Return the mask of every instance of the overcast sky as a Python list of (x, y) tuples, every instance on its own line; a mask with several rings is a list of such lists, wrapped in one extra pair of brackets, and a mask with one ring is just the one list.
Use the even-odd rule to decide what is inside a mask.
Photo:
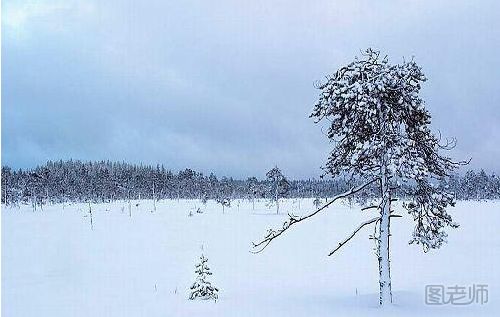
[(139, 163), (160, 163), (174, 170), (190, 167), (200, 171), (240, 177), (252, 175), (263, 177), (268, 169), (276, 164), (293, 178), (319, 176), (330, 147), (320, 128), (308, 116), (318, 96), (314, 83), (348, 62), (364, 48), (373, 47), (382, 50), (395, 63), (414, 55), (428, 77), (422, 94), (433, 117), (433, 127), (444, 135), (457, 137), (458, 144), (452, 155), (458, 158), (472, 158), (472, 167), (500, 172), (500, 6), (498, 1), (383, 1), (260, 1), (97, 1), (62, 0), (58, 1), (6, 1), (2, 2), (2, 164), (18, 168), (31, 167), (51, 159), (115, 160)]

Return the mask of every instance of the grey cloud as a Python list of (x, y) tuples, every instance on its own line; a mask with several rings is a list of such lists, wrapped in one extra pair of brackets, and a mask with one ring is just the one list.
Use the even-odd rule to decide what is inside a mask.
[[(49, 159), (71, 158), (124, 160), (132, 162), (161, 163), (176, 170), (187, 167), (240, 177), (251, 175), (263, 176), (266, 169), (277, 163), (292, 177), (317, 176), (330, 148), (320, 128), (307, 117), (318, 95), (312, 84), (348, 61), (362, 49), (371, 46), (381, 49), (395, 62), (413, 55), (423, 67), (429, 79), (423, 92), (433, 118), (434, 127), (447, 136), (454, 136), (460, 141), (453, 155), (458, 158), (473, 158), (472, 167), (499, 171), (500, 152), (496, 144), (500, 134), (500, 119), (497, 109), (500, 93), (496, 87), (499, 81), (500, 29), (498, 19), (499, 5), (494, 1), (471, 2), (467, 1), (382, 1), (375, 7), (371, 1), (318, 1), (314, 2), (288, 1), (217, 2), (195, 1), (170, 2), (160, 1), (105, 1), (82, 6), (77, 0), (62, 9), (38, 10), (34, 18), (27, 18), (18, 26), (3, 24), (2, 63), (2, 163), (17, 167), (29, 167)], [(7, 1), (7, 8), (17, 3)], [(3, 10), (3, 21), (9, 11)]]

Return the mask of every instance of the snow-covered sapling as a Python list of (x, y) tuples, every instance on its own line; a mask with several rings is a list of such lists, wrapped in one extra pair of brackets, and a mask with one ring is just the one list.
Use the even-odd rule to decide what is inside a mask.
[(371, 224), (375, 226), (376, 251), (379, 267), (380, 305), (391, 303), (392, 299), (389, 255), (390, 219), (401, 216), (395, 214), (392, 204), (395, 191), (404, 189), (403, 184), (413, 184), (407, 195), (409, 201), (403, 205), (416, 223), (411, 243), (421, 244), (424, 251), (440, 247), (446, 240), (447, 235), (443, 229), (447, 226), (454, 228), (458, 226), (446, 211), (447, 206), (454, 206), (454, 195), (443, 188), (438, 187), (439, 181), (449, 176), (452, 171), (465, 162), (453, 162), (450, 158), (440, 155), (439, 149), (453, 149), (455, 142), (440, 143), (441, 139), (433, 134), (430, 129), (431, 116), (424, 106), (424, 101), (419, 97), (421, 85), (426, 79), (420, 67), (412, 60), (397, 64), (389, 64), (387, 57), (381, 57), (379, 52), (368, 49), (363, 55), (339, 70), (318, 87), (322, 91), (311, 115), (317, 122), (326, 121), (328, 127), (326, 134), (334, 146), (324, 168), (327, 173), (334, 177), (348, 177), (360, 184), (337, 196), (312, 213), (300, 217), (290, 216), (280, 229), (269, 231), (262, 241), (253, 245), (258, 253), (292, 226), (317, 214), (339, 199), (345, 198), (375, 186), (378, 192), (378, 203), (365, 207), (365, 211), (377, 211), (371, 218), (363, 222), (328, 254), (333, 255), (364, 227)]
[(191, 292), (189, 298), (191, 300), (199, 299), (206, 300), (212, 300), (217, 301), (218, 297), (218, 288), (215, 287), (206, 279), (213, 274), (207, 264), (208, 260), (203, 254), (200, 257), (200, 261), (195, 267), (195, 272), (197, 275), (196, 280), (190, 288)]

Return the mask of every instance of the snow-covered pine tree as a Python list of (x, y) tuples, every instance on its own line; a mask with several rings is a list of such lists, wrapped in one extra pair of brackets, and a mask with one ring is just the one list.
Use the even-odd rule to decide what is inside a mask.
[(258, 189), (259, 183), (256, 177), (249, 177), (246, 182), (247, 183), (247, 187), (248, 199), (252, 201), (252, 210), (256, 209), (255, 208), (255, 200), (258, 196), (259, 188)]
[(13, 177), (12, 176), (12, 171), (10, 167), (3, 167), (2, 165), (1, 170), (1, 203), (8, 205), (11, 201), (10, 197), (11, 195), (11, 182)]
[(325, 167), (326, 172), (334, 177), (345, 176), (358, 180), (359, 185), (336, 197), (313, 213), (300, 217), (291, 216), (279, 230), (269, 230), (262, 241), (253, 245), (259, 253), (272, 241), (292, 226), (317, 214), (337, 200), (357, 193), (372, 185), (377, 185), (379, 193), (379, 203), (363, 209), (376, 211), (377, 215), (362, 223), (328, 255), (334, 254), (364, 227), (371, 224), (377, 228), (375, 237), (377, 258), (379, 263), (380, 306), (392, 302), (389, 253), (390, 219), (397, 217), (391, 205), (396, 190), (406, 183), (414, 184), (404, 206), (416, 222), (411, 243), (422, 244), (424, 251), (439, 247), (446, 241), (446, 234), (443, 230), (445, 226), (458, 227), (446, 211), (448, 205), (454, 206), (453, 195), (437, 185), (439, 181), (464, 162), (456, 163), (439, 153), (439, 149), (451, 149), (455, 142), (440, 145), (440, 139), (430, 131), (431, 116), (424, 106), (424, 102), (419, 96), (421, 85), (426, 79), (420, 67), (412, 60), (393, 65), (377, 51), (368, 48), (361, 57), (341, 68), (318, 87), (322, 91), (311, 115), (315, 122), (326, 121), (329, 125), (326, 135), (334, 144)]
[(465, 192), (465, 196), (469, 199), (478, 199), (478, 189), (476, 181), (477, 179), (476, 173), (472, 170), (468, 170), (462, 179), (461, 186)]
[[(161, 166), (156, 167), (106, 161), (84, 162), (70, 160), (66, 161), (48, 162), (44, 165), (25, 170), (13, 170), (7, 166), (2, 166), (2, 202), (8, 204), (32, 204), (34, 209), (45, 203), (88, 202), (96, 203), (123, 200), (129, 207), (129, 216), (132, 211), (132, 200), (143, 197), (156, 200), (184, 198), (188, 199), (199, 198), (203, 201), (218, 198), (221, 187), (226, 191), (229, 199), (241, 199), (268, 198), (275, 194), (269, 190), (269, 182), (257, 180), (252, 177), (246, 180), (223, 179), (219, 182), (213, 174), (205, 176), (195, 171), (192, 178), (188, 183), (181, 172), (179, 176)], [(464, 175), (454, 174), (449, 179), (438, 182), (440, 187), (455, 192), (456, 199), (500, 199), (500, 183), (498, 175), (485, 174), (478, 170), (469, 172)], [(287, 197), (297, 198), (332, 197), (360, 183), (360, 181), (341, 177), (336, 179), (306, 180), (291, 180)], [(362, 202), (371, 200), (373, 191), (378, 196), (378, 186), (371, 186), (357, 194), (353, 202)], [(401, 183), (395, 193), (398, 198), (407, 198), (415, 182)]]
[(483, 169), (481, 169), (476, 178), (476, 186), (478, 194), (478, 200), (480, 200), (480, 198), (486, 199), (490, 199), (489, 195), (490, 191), (490, 184), (489, 177)]
[(276, 204), (276, 213), (279, 214), (279, 200), (286, 195), (289, 190), (290, 185), (288, 181), (279, 168), (276, 166), (270, 170), (266, 173), (267, 181), (269, 185), (268, 189), (270, 193), (269, 195), (271, 204)]
[(221, 204), (221, 205), (223, 209), (223, 215), (225, 211), (225, 207), (231, 207), (231, 203), (233, 191), (233, 189), (231, 186), (231, 181), (225, 177), (223, 177), (219, 183), (218, 190), (216, 194), (216, 203)]
[(206, 279), (213, 274), (207, 264), (208, 260), (203, 254), (200, 257), (200, 261), (195, 267), (195, 272), (197, 275), (196, 279), (192, 286), (190, 287), (191, 291), (189, 298), (191, 300), (200, 299), (204, 300), (208, 300), (212, 299), (217, 302), (219, 289), (215, 287)]

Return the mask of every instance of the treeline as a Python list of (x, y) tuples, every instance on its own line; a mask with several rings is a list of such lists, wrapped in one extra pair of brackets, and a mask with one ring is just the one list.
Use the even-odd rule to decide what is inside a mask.
[[(137, 165), (125, 163), (104, 161), (92, 162), (70, 161), (49, 162), (33, 169), (15, 171), (8, 167), (2, 167), (2, 203), (9, 204), (16, 204), (20, 203), (42, 205), (48, 203), (77, 202), (105, 202), (128, 199), (200, 199), (209, 200), (270, 198), (275, 193), (269, 181), (252, 177), (245, 180), (241, 180), (225, 177), (218, 178), (213, 174), (207, 175), (188, 169), (174, 173), (163, 166)], [(286, 197), (330, 197), (346, 189), (347, 185), (344, 181), (322, 180), (311, 179), (288, 181)]]
[[(258, 179), (254, 177), (243, 180), (224, 177), (218, 178), (213, 174), (207, 175), (188, 169), (174, 173), (163, 166), (137, 165), (125, 163), (104, 161), (96, 162), (70, 161), (49, 162), (42, 166), (26, 170), (13, 170), (8, 167), (2, 167), (1, 177), (2, 181), (1, 201), (5, 204), (28, 204), (41, 205), (49, 203), (76, 202), (106, 202), (118, 200), (141, 199), (197, 199), (208, 200), (273, 198), (274, 188), (267, 179)], [(467, 200), (496, 199), (500, 198), (500, 177), (487, 174), (482, 170), (478, 172), (468, 171), (464, 176), (454, 175), (438, 185), (446, 186), (456, 193), (456, 199)], [(295, 198), (321, 198), (332, 197), (347, 190), (350, 186), (346, 180), (308, 179), (310, 180), (290, 180), (284, 197)]]
[(446, 180), (441, 182), (440, 186), (447, 186), (455, 193), (456, 199), (463, 200), (471, 200), (500, 199), (500, 177), (494, 174), (488, 175), (483, 169), (478, 172), (469, 169), (464, 176), (453, 175)]

